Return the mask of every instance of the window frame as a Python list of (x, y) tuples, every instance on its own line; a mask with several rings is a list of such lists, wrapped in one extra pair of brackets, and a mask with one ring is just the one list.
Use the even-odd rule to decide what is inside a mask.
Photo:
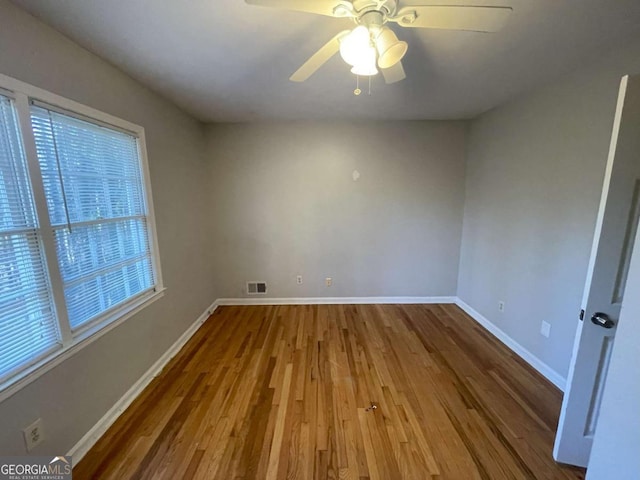
[[(166, 289), (163, 283), (157, 235), (154, 207), (147, 154), (145, 132), (143, 127), (10, 77), (0, 74), (0, 94), (13, 99), (32, 189), (37, 221), (37, 230), (43, 245), (44, 255), (62, 346), (0, 383), (0, 402), (12, 395), (39, 377), (162, 297)], [(141, 174), (147, 229), (155, 288), (144, 294), (136, 295), (117, 306), (105, 311), (72, 333), (68, 317), (62, 280), (55, 248), (54, 237), (46, 201), (35, 140), (31, 124), (31, 102), (43, 103), (68, 115), (106, 127), (125, 132), (136, 138)]]

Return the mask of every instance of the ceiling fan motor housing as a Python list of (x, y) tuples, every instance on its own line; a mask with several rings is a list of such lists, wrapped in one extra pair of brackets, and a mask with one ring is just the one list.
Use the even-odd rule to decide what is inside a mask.
[(353, 9), (360, 15), (367, 12), (372, 11), (378, 11), (384, 13), (382, 14), (393, 16), (398, 8), (398, 2), (395, 0), (353, 0)]
[[(367, 25), (373, 24), (382, 25), (387, 22), (388, 17), (394, 17), (397, 10), (397, 4), (396, 0), (353, 0), (354, 19), (357, 23)], [(378, 14), (375, 17), (370, 14)]]

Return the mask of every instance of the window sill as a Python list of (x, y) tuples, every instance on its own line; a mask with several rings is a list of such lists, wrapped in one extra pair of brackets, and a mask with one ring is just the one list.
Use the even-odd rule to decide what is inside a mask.
[(125, 306), (100, 322), (95, 324), (77, 336), (70, 345), (56, 350), (28, 368), (0, 384), (0, 403), (28, 385), (50, 370), (92, 343), (142, 310), (164, 296), (165, 287), (132, 303)]

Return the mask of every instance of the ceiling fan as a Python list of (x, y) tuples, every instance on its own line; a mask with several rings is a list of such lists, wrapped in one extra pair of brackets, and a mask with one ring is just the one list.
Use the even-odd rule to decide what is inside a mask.
[(289, 79), (295, 82), (304, 82), (335, 54), (339, 51), (344, 61), (352, 67), (351, 72), (357, 75), (370, 76), (377, 74), (379, 68), (387, 84), (395, 83), (406, 77), (401, 61), (408, 48), (408, 43), (399, 40), (393, 31), (385, 24), (392, 22), (404, 27), (415, 28), (427, 28), (484, 32), (494, 32), (501, 29), (512, 11), (512, 7), (496, 6), (437, 5), (402, 5), (396, 0), (244, 0), (248, 4), (311, 13), (340, 18), (351, 18), (357, 26), (352, 30), (344, 30), (332, 38), (304, 63)]

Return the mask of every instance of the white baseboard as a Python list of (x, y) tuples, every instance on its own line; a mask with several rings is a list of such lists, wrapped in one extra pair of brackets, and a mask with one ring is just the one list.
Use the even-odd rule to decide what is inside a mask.
[(176, 341), (142, 376), (71, 449), (67, 454), (73, 457), (73, 464), (77, 464), (116, 420), (142, 392), (149, 384), (162, 370), (165, 366), (180, 350), (214, 311), (217, 307), (217, 303), (213, 302), (197, 319)]
[(267, 298), (263, 297), (251, 298), (221, 298), (216, 301), (216, 306), (249, 305), (295, 305), (318, 304), (426, 304), (449, 304), (456, 303), (457, 297), (451, 296), (425, 297), (413, 297), (401, 296), (399, 297), (305, 297), (283, 298)]
[(510, 349), (519, 356), (562, 391), (564, 392), (566, 385), (566, 378), (565, 378), (521, 345), (489, 320), (462, 300), (457, 298), (456, 304), (472, 318), (486, 329)]

